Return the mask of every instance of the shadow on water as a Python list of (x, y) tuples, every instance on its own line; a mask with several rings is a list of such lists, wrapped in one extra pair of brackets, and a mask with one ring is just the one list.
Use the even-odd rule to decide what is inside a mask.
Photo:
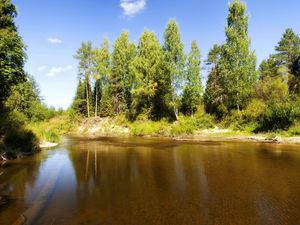
[[(28, 168), (20, 178), (12, 178), (9, 182), (14, 188), (9, 190), (15, 190), (18, 179), (22, 190), (20, 194), (23, 200), (17, 203), (7, 204), (0, 212), (0, 219), (15, 215), (20, 212), (29, 213), (39, 201), (41, 210), (31, 224), (175, 224), (244, 224), (300, 224), (300, 155), (299, 146), (250, 143), (210, 142), (183, 142), (155, 139), (129, 138), (125, 139), (111, 138), (100, 138), (95, 140), (79, 139), (73, 139), (63, 148), (41, 153), (41, 157), (26, 163), (22, 168)], [(17, 196), (15, 191), (10, 191), (8, 196)], [(18, 211), (12, 213), (17, 207)]]

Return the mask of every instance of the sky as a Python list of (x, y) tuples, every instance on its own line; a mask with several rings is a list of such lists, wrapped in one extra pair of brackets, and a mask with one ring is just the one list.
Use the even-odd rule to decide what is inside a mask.
[[(11, 0), (17, 7), (19, 14), (16, 20), (20, 33), (27, 47), (27, 61), (25, 67), (26, 71), (34, 77), (39, 85), (44, 102), (49, 106), (66, 108), (70, 106), (75, 93), (78, 80), (77, 62), (74, 56), (82, 41), (92, 41), (95, 47), (99, 46), (105, 37), (109, 38), (112, 45), (124, 29), (129, 31), (131, 40), (137, 43), (140, 35), (145, 28), (155, 31), (159, 40), (163, 43), (163, 33), (169, 19), (175, 18), (179, 23), (185, 50), (189, 51), (192, 40), (197, 40), (202, 53), (202, 61), (206, 58), (208, 51), (215, 43), (220, 44), (225, 41), (224, 29), (226, 24), (229, 0), (102, 0)], [(251, 48), (256, 52), (258, 64), (270, 54), (274, 53), (274, 49), (286, 28), (291, 28), (300, 35), (300, 0), (247, 0), (247, 4), (249, 16), (249, 33), (252, 41)], [(203, 70), (204, 81), (206, 74)]]

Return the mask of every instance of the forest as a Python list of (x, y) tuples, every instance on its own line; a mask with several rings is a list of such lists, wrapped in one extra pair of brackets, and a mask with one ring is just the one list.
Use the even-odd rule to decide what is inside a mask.
[[(76, 95), (72, 107), (76, 112), (85, 117), (97, 116), (104, 117), (124, 114), (129, 121), (146, 120), (175, 122), (180, 116), (193, 117), (198, 117), (198, 123), (204, 123), (208, 120), (250, 132), (262, 132), (288, 129), (292, 127), (295, 135), (300, 131), (298, 123), (300, 118), (300, 37), (293, 30), (288, 28), (284, 33), (275, 48), (276, 53), (271, 55), (257, 67), (255, 53), (251, 48), (251, 43), (248, 31), (248, 16), (245, 3), (235, 0), (229, 6), (229, 12), (225, 29), (226, 41), (213, 46), (205, 60), (201, 62), (201, 53), (196, 41), (192, 41), (189, 53), (184, 52), (184, 47), (182, 42), (178, 23), (174, 19), (170, 20), (165, 30), (163, 45), (159, 42), (154, 32), (146, 30), (141, 34), (138, 45), (129, 41), (129, 31), (123, 32), (114, 44), (111, 53), (109, 42), (106, 38), (100, 47), (93, 47), (91, 42), (83, 42), (76, 55), (78, 62), (79, 80)], [(203, 85), (202, 66), (208, 67), (208, 76), (206, 85)]]
[[(169, 21), (165, 30), (163, 43), (160, 42), (154, 32), (146, 29), (141, 35), (138, 43), (130, 42), (128, 31), (124, 31), (112, 46), (107, 38), (101, 45), (96, 47), (90, 42), (83, 42), (74, 57), (78, 60), (78, 84), (73, 102), (68, 110), (57, 110), (44, 104), (37, 85), (33, 77), (24, 70), (26, 59), (26, 47), (15, 23), (17, 10), (10, 0), (1, 0), (0, 5), (0, 73), (0, 149), (15, 149), (29, 152), (38, 148), (39, 139), (55, 140), (60, 134), (68, 132), (75, 121), (85, 118), (100, 117), (122, 118), (123, 123), (128, 124), (136, 135), (156, 133), (171, 126), (171, 135), (184, 134), (193, 134), (194, 131), (217, 126), (250, 133), (263, 133), (272, 132), (293, 136), (300, 135), (300, 36), (290, 28), (286, 28), (273, 53), (258, 66), (255, 53), (251, 46), (251, 39), (248, 32), (248, 15), (246, 4), (239, 0), (234, 0), (230, 3), (225, 32), (226, 40), (213, 46), (206, 57), (202, 57), (198, 42), (192, 41), (189, 53), (185, 52), (179, 26), (174, 18)], [(203, 67), (207, 70), (208, 78), (204, 79)], [(140, 130), (141, 124), (152, 132)], [(51, 125), (51, 123), (58, 123), (57, 127)], [(53, 130), (45, 129), (50, 126)]]

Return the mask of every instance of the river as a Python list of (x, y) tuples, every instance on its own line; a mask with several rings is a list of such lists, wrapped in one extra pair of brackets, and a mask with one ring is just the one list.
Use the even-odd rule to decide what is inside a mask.
[(27, 224), (43, 224), (47, 225), (58, 224), (74, 225), (78, 224), (137, 225), (145, 224), (156, 225), (198, 224), (205, 225), (249, 225), (254, 224), (269, 225), (278, 224), (295, 225), (300, 224), (300, 145), (226, 142), (182, 142), (160, 139), (130, 138), (100, 138), (95, 140), (81, 139), (69, 139), (59, 147), (47, 150), (28, 158), (11, 162), (0, 168), (0, 191), (6, 204), (0, 205), (0, 224), (7, 225), (26, 219)]

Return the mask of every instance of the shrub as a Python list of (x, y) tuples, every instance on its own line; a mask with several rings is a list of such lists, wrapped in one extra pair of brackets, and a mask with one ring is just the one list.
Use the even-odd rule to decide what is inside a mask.
[(289, 128), (288, 133), (293, 136), (300, 135), (300, 124), (296, 123), (298, 124), (295, 124)]
[(170, 135), (170, 125), (166, 120), (163, 120), (155, 122), (153, 121), (146, 121), (140, 122), (142, 121), (137, 121), (131, 124), (130, 127), (130, 128), (132, 135), (138, 136), (157, 135)]
[(4, 139), (4, 143), (7, 148), (11, 150), (22, 152), (30, 152), (35, 151), (39, 149), (39, 141), (38, 139), (33, 132), (25, 129), (20, 128), (22, 129), (17, 130), (13, 129), (7, 132)]
[(292, 106), (291, 116), (294, 122), (298, 122), (299, 124), (300, 120), (300, 97), (296, 97), (296, 98), (292, 100), (293, 108)]
[(284, 130), (288, 128), (292, 123), (291, 113), (292, 109), (291, 103), (287, 102), (283, 102), (285, 103), (280, 103), (268, 104), (268, 106), (265, 111), (260, 120), (260, 126), (257, 131), (269, 131)]

